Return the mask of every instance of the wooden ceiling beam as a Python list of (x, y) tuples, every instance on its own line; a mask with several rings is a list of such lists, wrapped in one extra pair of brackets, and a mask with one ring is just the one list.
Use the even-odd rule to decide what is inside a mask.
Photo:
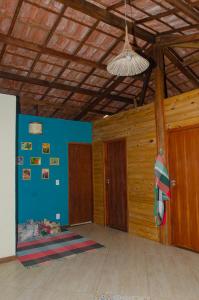
[(168, 35), (164, 35), (156, 37), (156, 42), (159, 46), (164, 47), (172, 47), (174, 45), (179, 48), (180, 44), (194, 42), (199, 41), (199, 33), (197, 33), (195, 34), (181, 36), (171, 35), (171, 34), (167, 36)]
[(199, 87), (199, 79), (195, 77), (191, 70), (183, 66), (183, 62), (179, 60), (175, 53), (172, 49), (166, 48), (165, 47), (164, 52), (167, 57), (182, 73), (193, 83), (195, 87)]
[(113, 115), (114, 113), (108, 111), (100, 110), (93, 109), (89, 111), (95, 113), (97, 114), (106, 115)]
[[(38, 79), (29, 77), (30, 78), (27, 77), (11, 73), (0, 71), (0, 78), (22, 82), (36, 85), (53, 88), (61, 90), (69, 91), (71, 92), (83, 94), (93, 96), (91, 97), (96, 97), (96, 95), (104, 95), (104, 93), (101, 93), (86, 89), (80, 87), (76, 87), (58, 83), (54, 82), (50, 82), (43, 80)], [(106, 93), (106, 97), (115, 101), (117, 101), (127, 103), (131, 103), (131, 99), (115, 95), (110, 95), (111, 89), (107, 95)]]
[(184, 48), (188, 48), (199, 49), (199, 41), (192, 41), (194, 42), (190, 42), (178, 44), (173, 44), (172, 47)]
[(194, 9), (192, 8), (192, 4), (186, 4), (181, 0), (166, 0), (168, 3), (175, 7), (180, 11), (181, 11), (186, 15), (197, 21), (199, 24), (199, 16), (198, 12)]
[(146, 22), (151, 21), (155, 19), (157, 20), (157, 19), (168, 16), (172, 14), (176, 13), (176, 9), (174, 8), (156, 15), (149, 16), (139, 20), (136, 20), (136, 24), (141, 24)]
[[(125, 24), (125, 20), (110, 12), (106, 9), (104, 9), (92, 3), (88, 2), (84, 0), (56, 0), (64, 5), (65, 3), (72, 8), (76, 10), (81, 12), (110, 25), (118, 28), (122, 30), (124, 30)], [(133, 32), (133, 31), (135, 27), (135, 35), (140, 38), (147, 41), (147, 42), (154, 43), (155, 41), (155, 36), (150, 33), (139, 27), (138, 27), (131, 22), (127, 21), (129, 32)]]
[(145, 73), (144, 78), (142, 90), (140, 94), (139, 101), (138, 100), (138, 105), (140, 106), (144, 105), (144, 102), (148, 86), (150, 79), (151, 74), (152, 72), (152, 68), (149, 68), (147, 72)]
[(109, 10), (114, 10), (124, 5), (124, 0), (121, 0), (116, 3), (112, 5), (107, 8)]
[(62, 59), (68, 60), (85, 65), (90, 66), (94, 68), (98, 68), (104, 70), (106, 69), (106, 65), (102, 64), (99, 64), (88, 60), (77, 56), (68, 54), (64, 52), (59, 51), (46, 47), (40, 46), (36, 44), (19, 39), (13, 37), (9, 37), (1, 33), (0, 34), (0, 39), (3, 43), (19, 47), (27, 49), (38, 53), (45, 54), (61, 58)]
[(199, 61), (199, 52), (197, 52), (197, 53), (192, 55), (191, 57), (186, 57), (188, 58), (183, 59), (183, 65), (185, 66), (190, 65), (196, 63), (198, 63)]
[[(118, 77), (109, 87), (108, 89), (104, 91), (101, 95), (94, 100), (95, 101), (90, 102), (87, 104), (85, 106), (82, 110), (74, 119), (75, 120), (80, 120), (91, 110), (101, 101), (105, 98), (110, 94), (112, 90), (114, 90), (116, 86), (120, 84), (123, 80), (125, 78), (121, 77)], [(129, 99), (131, 103), (132, 103), (131, 99)]]

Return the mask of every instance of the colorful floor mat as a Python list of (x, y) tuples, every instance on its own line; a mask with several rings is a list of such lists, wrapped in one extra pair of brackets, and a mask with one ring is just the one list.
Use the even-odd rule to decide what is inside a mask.
[(18, 243), (17, 248), (17, 255), (19, 260), (25, 267), (29, 267), (45, 263), (51, 260), (58, 259), (77, 254), (93, 250), (104, 247), (104, 246), (100, 244), (86, 238), (80, 235), (78, 235), (69, 231), (65, 231), (55, 235), (49, 235), (45, 237), (34, 239), (24, 242)]

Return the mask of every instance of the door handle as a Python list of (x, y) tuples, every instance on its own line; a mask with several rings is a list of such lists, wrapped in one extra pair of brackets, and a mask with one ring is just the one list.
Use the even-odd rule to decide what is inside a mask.
[(172, 180), (171, 181), (171, 186), (174, 187), (176, 186), (176, 180), (174, 179)]
[(106, 180), (107, 185), (108, 184), (110, 184), (110, 179), (108, 177)]

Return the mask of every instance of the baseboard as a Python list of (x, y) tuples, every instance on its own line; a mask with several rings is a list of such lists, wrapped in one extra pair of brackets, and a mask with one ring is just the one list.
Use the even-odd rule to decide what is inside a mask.
[(0, 264), (6, 263), (16, 260), (16, 256), (9, 256), (11, 257), (0, 258)]
[(91, 221), (87, 221), (89, 222), (84, 222), (75, 224), (71, 224), (70, 227), (78, 226), (83, 225), (90, 224), (93, 222)]

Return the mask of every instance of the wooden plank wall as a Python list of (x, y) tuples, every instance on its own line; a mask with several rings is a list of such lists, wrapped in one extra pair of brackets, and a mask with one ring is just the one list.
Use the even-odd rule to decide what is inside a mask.
[[(150, 104), (139, 108), (133, 109), (129, 111), (120, 113), (111, 117), (94, 122), (93, 133), (93, 163), (94, 197), (94, 221), (98, 224), (104, 224), (105, 217), (104, 180), (104, 141), (116, 139), (122, 137), (126, 137), (127, 141), (127, 165), (128, 187), (128, 214), (129, 232), (152, 240), (159, 241), (159, 231), (155, 225), (153, 214), (153, 209), (154, 193), (153, 195), (154, 179), (153, 170), (156, 153), (156, 135), (154, 105)], [(199, 89), (164, 100), (165, 102), (165, 114), (166, 128), (173, 128), (195, 124), (199, 124)]]
[(165, 116), (166, 128), (169, 129), (176, 128), (198, 124), (199, 124), (199, 89), (195, 89), (195, 90), (176, 96), (167, 99), (164, 106), (165, 110)]
[(154, 223), (153, 210), (153, 172), (154, 158), (156, 153), (155, 128), (154, 107), (152, 103), (143, 107), (124, 112), (106, 119), (103, 119), (94, 123), (93, 134), (93, 164), (94, 186), (94, 221), (99, 224), (104, 224), (104, 166), (103, 159), (104, 146), (103, 141), (126, 137), (127, 141), (127, 167), (128, 189), (128, 214), (129, 232), (155, 240), (159, 240), (159, 236), (158, 231)]

